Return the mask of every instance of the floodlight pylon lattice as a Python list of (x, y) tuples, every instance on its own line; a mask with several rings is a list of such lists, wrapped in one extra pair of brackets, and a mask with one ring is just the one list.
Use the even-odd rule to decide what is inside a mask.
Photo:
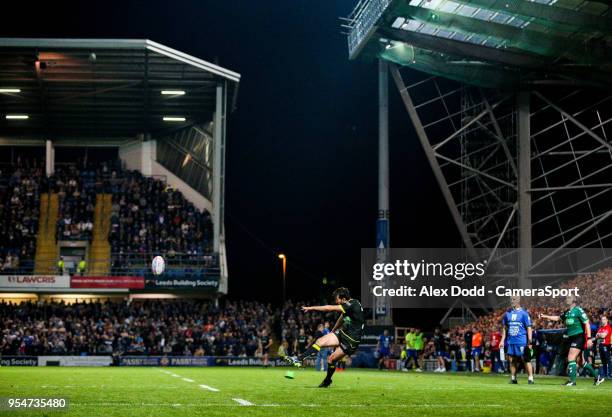
[[(582, 248), (598, 248), (598, 258), (588, 265), (576, 265), (568, 274), (596, 271), (611, 259), (612, 219), (611, 188), (612, 149), (609, 124), (612, 117), (612, 14), (609, 1), (544, 0), (540, 1), (458, 0), (362, 0), (345, 20), (350, 58), (377, 59), (389, 62), (389, 70), (465, 246), (471, 254), (486, 247), (489, 261), (500, 261), (497, 257), (514, 250), (518, 260), (510, 271), (523, 286), (533, 279), (549, 275), (543, 267), (561, 257), (570, 257)], [(535, 256), (536, 250), (550, 247), (544, 256)]]

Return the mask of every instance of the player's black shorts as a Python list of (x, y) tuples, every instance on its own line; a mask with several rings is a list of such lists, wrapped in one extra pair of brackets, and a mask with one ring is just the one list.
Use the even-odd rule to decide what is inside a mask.
[(585, 346), (585, 341), (586, 341), (584, 333), (580, 333), (582, 334), (572, 335), (574, 336), (568, 336), (566, 342), (570, 349), (571, 348), (575, 348), (580, 350), (583, 351)]
[(360, 338), (356, 338), (347, 335), (342, 331), (338, 329), (335, 333), (339, 341), (339, 346), (346, 355), (352, 355), (357, 349), (360, 343)]
[(265, 354), (269, 354), (269, 348), (267, 347), (263, 347), (262, 349), (262, 353)]

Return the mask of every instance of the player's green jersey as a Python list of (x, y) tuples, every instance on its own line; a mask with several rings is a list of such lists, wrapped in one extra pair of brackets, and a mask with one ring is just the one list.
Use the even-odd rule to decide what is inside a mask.
[(413, 332), (409, 332), (405, 335), (405, 339), (406, 349), (410, 350), (414, 349), (414, 343), (415, 335)]
[(563, 313), (560, 317), (565, 322), (566, 328), (566, 332), (568, 336), (572, 336), (582, 334), (584, 331), (584, 324), (588, 322), (589, 320), (587, 315), (581, 307), (576, 306), (571, 309)]
[(416, 350), (423, 350), (424, 348), (424, 340), (422, 332), (417, 334), (414, 334), (413, 347)]
[(343, 324), (341, 331), (352, 340), (359, 342), (362, 336), (364, 324), (365, 324), (365, 318), (363, 309), (359, 301), (355, 299), (351, 299), (345, 303), (340, 305), (343, 313)]

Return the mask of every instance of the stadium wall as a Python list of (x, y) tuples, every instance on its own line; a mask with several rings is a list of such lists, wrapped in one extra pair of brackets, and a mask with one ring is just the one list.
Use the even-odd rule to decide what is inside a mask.
[[(210, 367), (217, 366), (235, 366), (246, 367), (251, 366), (260, 367), (264, 365), (262, 358), (227, 356), (119, 356), (114, 358), (109, 355), (99, 355), (95, 356), (0, 356), (0, 366), (91, 366), (98, 367), (115, 365), (116, 366), (130, 367), (137, 366), (159, 366), (163, 367), (188, 366)], [(269, 365), (275, 367), (286, 366), (284, 360), (280, 358), (270, 358)]]

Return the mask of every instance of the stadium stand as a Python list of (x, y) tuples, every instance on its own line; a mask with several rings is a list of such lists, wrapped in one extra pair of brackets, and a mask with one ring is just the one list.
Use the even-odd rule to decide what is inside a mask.
[(153, 178), (146, 178), (136, 172), (128, 172), (126, 178), (113, 194), (110, 240), (113, 253), (166, 253), (170, 258), (179, 253), (196, 258), (212, 251), (211, 231), (212, 223), (209, 214), (200, 212), (177, 191), (166, 186), (163, 182)]
[(93, 170), (87, 169), (78, 169), (76, 165), (70, 165), (63, 167), (58, 167), (53, 175), (49, 180), (49, 191), (58, 195), (59, 199), (59, 213), (57, 227), (57, 240), (91, 240), (93, 225), (93, 219), (95, 196), (95, 190), (96, 174)]
[(259, 337), (263, 329), (268, 329), (277, 343), (280, 333), (289, 343), (291, 353), (300, 328), (304, 328), (306, 333), (312, 335), (318, 326), (327, 319), (323, 314), (312, 314), (307, 318), (299, 310), (298, 306), (304, 304), (288, 302), (282, 309), (274, 309), (269, 305), (257, 302), (241, 302), (225, 301), (219, 308), (212, 302), (203, 300), (184, 299), (180, 300), (146, 300), (98, 303), (82, 302), (67, 304), (61, 302), (12, 304), (0, 302), (0, 317), (2, 328), (0, 343), (0, 355), (31, 355), (54, 354), (79, 355), (83, 354), (148, 355), (201, 355), (261, 357)]
[(2, 244), (0, 248), (0, 270), (4, 274), (20, 273), (25, 270), (31, 271), (36, 250), (36, 235), (38, 231), (40, 196), (40, 186), (43, 181), (42, 168), (34, 161), (23, 161), (19, 160), (14, 164), (8, 164), (0, 167), (0, 240)]
[(210, 301), (192, 300), (148, 300), (139, 302), (103, 303), (77, 303), (70, 305), (59, 303), (50, 303), (39, 306), (31, 303), (18, 305), (0, 304), (3, 333), (0, 343), (0, 351), (3, 355), (28, 354), (94, 354), (111, 353), (120, 354), (217, 355), (254, 356), (258, 348), (257, 335), (260, 330), (269, 324), (272, 313), (269, 307), (253, 302), (226, 302), (222, 308), (217, 308)]
[(82, 161), (58, 166), (55, 173), (47, 179), (43, 176), (39, 161), (31, 160), (26, 162), (3, 166), (0, 178), (0, 236), (5, 243), (0, 251), (1, 267), (4, 274), (32, 273), (43, 274), (56, 273), (59, 258), (58, 241), (90, 241), (88, 273), (92, 275), (121, 274), (145, 274), (146, 265), (153, 254), (165, 256), (169, 264), (199, 266), (215, 266), (217, 262), (212, 245), (212, 221), (209, 213), (198, 210), (178, 191), (171, 188), (160, 178), (145, 177), (137, 171), (122, 170), (120, 160), (89, 164)]

